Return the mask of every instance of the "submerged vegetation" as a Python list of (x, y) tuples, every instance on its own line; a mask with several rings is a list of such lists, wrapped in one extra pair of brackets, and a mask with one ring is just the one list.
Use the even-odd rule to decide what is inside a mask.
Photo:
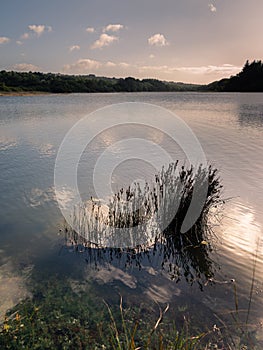
[(205, 335), (201, 333), (194, 336), (190, 333), (188, 322), (184, 319), (181, 331), (177, 330), (175, 325), (165, 321), (165, 314), (169, 307), (168, 304), (163, 310), (159, 307), (159, 313), (146, 310), (148, 305), (141, 305), (141, 308), (132, 308), (128, 306), (124, 306), (121, 299), (119, 306), (109, 306), (107, 302), (101, 303), (91, 290), (86, 291), (76, 288), (73, 283), (62, 281), (58, 277), (49, 281), (48, 285), (41, 283), (37, 285), (37, 292), (33, 293), (32, 299), (25, 300), (7, 313), (0, 332), (0, 349), (76, 349), (108, 349), (125, 350), (146, 349), (198, 349), (197, 345)]
[[(228, 350), (258, 350), (262, 348), (257, 343), (255, 331), (250, 331), (248, 325), (240, 320), (239, 315), (238, 303), (236, 300), (236, 309), (232, 312), (233, 318), (232, 324), (227, 323), (218, 317), (214, 318), (216, 323), (211, 323), (202, 329), (194, 323), (191, 314), (177, 305), (176, 320), (171, 321), (168, 316), (169, 312), (169, 305), (159, 306), (144, 302), (139, 305), (124, 304), (121, 297), (119, 304), (110, 305), (107, 301), (102, 302), (90, 285), (85, 287), (79, 282), (64, 279), (58, 276), (54, 276), (48, 280), (35, 281), (31, 299), (26, 299), (7, 312), (0, 330), (0, 348), (17, 350), (24, 349), (32, 350), (39, 349), (54, 350), (58, 349), (125, 350), (158, 350), (162, 349), (173, 350), (211, 350), (215, 349)], [(233, 281), (233, 293), (237, 301), (237, 288)]]

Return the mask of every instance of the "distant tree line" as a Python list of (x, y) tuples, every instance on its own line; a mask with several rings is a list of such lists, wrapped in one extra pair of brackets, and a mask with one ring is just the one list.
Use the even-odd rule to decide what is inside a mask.
[(263, 92), (263, 63), (259, 60), (254, 60), (250, 64), (248, 60), (247, 60), (241, 72), (236, 75), (231, 77), (228, 79), (224, 79), (212, 83), (207, 85), (203, 90), (211, 91), (234, 92)]
[(98, 77), (92, 74), (86, 75), (67, 75), (50, 73), (32, 72), (26, 72), (4, 71), (4, 70), (0, 72), (0, 91), (11, 92), (28, 92), (33, 91), (57, 93), (68, 93), (79, 92), (83, 93), (104, 92), (132, 92), (155, 91), (192, 91), (197, 89), (199, 85), (161, 81), (156, 79), (144, 79), (140, 80), (132, 77), (122, 78), (116, 78)]
[(71, 93), (78, 92), (82, 93), (105, 92), (142, 92), (147, 91), (151, 92), (156, 91), (164, 92), (175, 91), (207, 91), (230, 92), (263, 92), (263, 63), (259, 60), (255, 60), (250, 63), (246, 62), (241, 72), (231, 78), (213, 82), (207, 85), (186, 84), (178, 82), (172, 82), (162, 81), (155, 79), (136, 79), (132, 77), (122, 78), (116, 78), (98, 77), (92, 74), (86, 75), (67, 75), (50, 73), (32, 72), (24, 72), (6, 71), (4, 70), (0, 72), (0, 91), (5, 92), (28, 92), (32, 91), (56, 93)]

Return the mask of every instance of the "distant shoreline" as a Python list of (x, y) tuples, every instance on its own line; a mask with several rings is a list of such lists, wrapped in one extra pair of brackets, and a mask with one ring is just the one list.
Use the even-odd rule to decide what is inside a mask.
[(0, 91), (0, 97), (3, 96), (26, 96), (43, 95), (51, 95), (54, 94), (49, 92), (33, 91), (28, 91), (14, 92), (16, 91), (6, 92)]
[(263, 92), (263, 61), (253, 61), (251, 63), (247, 60), (240, 73), (234, 76), (216, 81), (209, 84), (193, 84), (180, 82), (166, 81), (150, 78), (138, 79), (133, 77), (119, 78), (100, 77), (93, 74), (83, 75), (68, 75), (51, 73), (33, 72), (0, 71), (0, 95), (5, 96), (23, 96), (65, 93), (91, 93), (148, 92)]
[[(51, 92), (33, 91), (9, 92), (4, 92), (0, 91), (0, 97), (9, 96), (36, 96), (49, 95), (47, 96), (56, 95), (61, 95), (82, 94), (120, 94), (125, 93), (129, 94), (138, 93), (191, 93), (196, 92), (200, 93), (207, 92), (205, 91), (135, 91), (129, 92), (125, 91), (111, 92), (95, 91), (97, 92)], [(213, 91), (206, 91), (209, 92), (215, 92)]]
[[(38, 96), (50, 96), (61, 95), (82, 94), (99, 94), (103, 93), (108, 94), (112, 93), (113, 94), (125, 93), (129, 94), (138, 93), (169, 93), (169, 91), (151, 91), (129, 92), (125, 91), (117, 92), (68, 92), (50, 92), (32, 91), (24, 92), (26, 91), (22, 92), (0, 92), (0, 98), (3, 97), (20, 97), (25, 96), (23, 97)], [(263, 93), (261, 92), (251, 92), (253, 91), (245, 92), (241, 91), (237, 92), (233, 91), (228, 92), (222, 91), (212, 91), (206, 90), (208, 91), (170, 91), (170, 93), (201, 93), (199, 94), (208, 93), (259, 93)]]
[(3, 97), (22, 97), (22, 96), (26, 97), (35, 96), (52, 96), (60, 95), (83, 94), (121, 94), (125, 93), (129, 94), (140, 93), (190, 93), (201, 93), (199, 94), (208, 93), (242, 93), (240, 94), (247, 93), (263, 93), (263, 92), (257, 91), (247, 91), (249, 92), (243, 91), (217, 91), (209, 90), (205, 91), (199, 90), (201, 91), (137, 91), (129, 92), (125, 91), (115, 92), (65, 92), (52, 92), (34, 91), (8, 92), (4, 92), (0, 91), (0, 98)]

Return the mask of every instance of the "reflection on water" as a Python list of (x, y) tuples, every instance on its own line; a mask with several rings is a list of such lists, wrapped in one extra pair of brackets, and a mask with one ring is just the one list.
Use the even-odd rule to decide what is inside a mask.
[[(222, 282), (235, 279), (238, 288), (240, 308), (247, 310), (255, 255), (257, 252), (256, 278), (250, 317), (251, 323), (256, 323), (263, 319), (262, 250), (263, 205), (263, 166), (262, 162), (263, 142), (262, 132), (263, 94), (144, 93), (140, 94), (95, 94), (18, 97), (0, 97), (0, 121), (1, 125), (0, 146), (0, 194), (1, 198), (0, 243), (0, 258), (1, 300), (8, 300), (4, 307), (9, 307), (26, 294), (25, 285), (17, 275), (19, 262), (25, 260), (25, 265), (21, 272), (24, 281), (23, 269), (29, 270), (33, 267), (40, 275), (44, 270), (47, 277), (55, 271), (59, 274), (81, 276), (80, 270), (85, 271), (88, 280), (96, 279), (98, 295), (112, 295), (118, 291), (127, 298), (138, 302), (147, 296), (156, 300), (172, 302), (170, 311), (175, 318), (179, 306), (183, 308), (189, 307), (193, 313), (202, 315), (204, 323), (209, 323), (214, 312), (225, 314), (234, 309), (233, 284), (208, 284), (202, 293), (197, 286), (189, 287), (183, 278), (176, 284), (177, 277), (172, 281), (169, 274), (169, 258), (166, 270), (158, 269), (163, 262), (152, 255), (152, 262), (147, 258), (141, 262), (141, 272), (138, 266), (127, 270), (116, 261), (97, 270), (90, 269), (83, 254), (74, 254), (63, 251), (59, 256), (59, 247), (57, 234), (62, 218), (54, 200), (53, 181), (53, 173), (56, 153), (65, 134), (75, 122), (90, 112), (109, 104), (132, 101), (153, 103), (169, 109), (184, 119), (193, 130), (200, 141), (209, 161), (219, 168), (224, 186), (223, 198), (233, 197), (227, 204), (222, 223), (215, 228), (218, 239), (216, 252), (210, 252), (205, 244), (194, 253), (185, 251), (185, 257), (177, 257), (189, 263), (189, 256), (194, 257), (193, 265), (203, 266), (201, 273), (209, 268), (210, 258), (221, 266), (221, 271), (215, 271), (214, 280)], [(105, 133), (86, 149), (80, 167), (80, 182), (81, 192), (88, 196), (90, 192), (89, 182), (93, 179), (88, 169), (93, 167), (99, 154), (112, 142), (111, 135)], [(143, 130), (153, 141), (165, 147), (170, 142), (157, 132)], [(70, 202), (72, 194), (66, 188), (60, 194), (65, 203)], [(179, 148), (170, 152), (181, 160), (182, 154)], [(128, 163), (123, 165), (132, 171), (133, 165)], [(118, 172), (117, 168), (113, 178), (118, 182)], [(17, 297), (8, 296), (11, 288)], [(117, 140), (121, 139), (120, 135), (115, 135)]]
[[(209, 281), (213, 281), (215, 267), (211, 258), (213, 247), (214, 236), (211, 225), (211, 215), (216, 216), (219, 208), (224, 203), (220, 198), (222, 186), (218, 177), (217, 169), (210, 167), (204, 169), (201, 165), (195, 173), (193, 167), (188, 169), (183, 166), (179, 169), (178, 162), (170, 163), (167, 169), (163, 168), (161, 172), (155, 175), (155, 179), (150, 183), (145, 183), (142, 189), (138, 183), (118, 191), (109, 201), (108, 205), (102, 204), (100, 200), (92, 199), (85, 204), (75, 208), (71, 216), (73, 221), (65, 223), (64, 231), (65, 237), (65, 248), (70, 252), (83, 253), (87, 263), (97, 267), (116, 264), (124, 269), (137, 267), (140, 271), (145, 264), (159, 271), (165, 271), (169, 277), (177, 283), (183, 278), (190, 284), (197, 282), (201, 289)], [(203, 205), (200, 212), (186, 232), (181, 230), (190, 207), (195, 200), (199, 203), (203, 195), (205, 196)]]
[[(126, 273), (132, 273), (147, 270), (149, 274), (154, 276), (161, 272), (165, 276), (176, 283), (183, 280), (191, 285), (197, 283), (202, 291), (204, 285), (213, 281), (213, 277), (217, 267), (211, 258), (212, 252), (211, 245), (203, 244), (196, 246), (186, 247), (183, 249), (170, 243), (156, 244), (151, 248), (143, 249), (136, 249), (125, 250), (110, 248), (94, 248), (88, 247), (84, 244), (78, 244), (74, 245), (67, 240), (60, 253), (65, 254), (74, 253), (81, 256), (89, 266), (93, 267), (98, 271), (107, 271), (107, 274), (112, 276), (111, 280), (117, 279), (121, 280), (126, 285), (125, 279)], [(118, 278), (113, 274), (111, 275), (110, 271), (114, 271), (118, 268), (119, 277)]]
[(40, 155), (47, 156), (47, 157), (55, 155), (56, 152), (54, 147), (53, 145), (48, 143), (49, 144), (41, 144), (38, 150), (40, 154)]
[[(222, 233), (221, 238), (223, 243), (224, 249), (221, 253), (223, 260), (230, 261), (230, 265), (228, 268), (228, 273), (235, 277), (238, 282), (245, 287), (240, 291), (240, 295), (247, 296), (248, 298), (248, 291), (250, 290), (253, 279), (255, 280), (253, 283), (253, 302), (256, 306), (257, 313), (261, 318), (263, 315), (263, 286), (262, 282), (263, 268), (263, 256), (262, 233), (259, 223), (255, 219), (255, 214), (252, 208), (250, 208), (239, 202), (232, 200), (232, 206), (230, 201), (226, 209), (227, 213), (220, 231)], [(223, 269), (225, 265), (223, 262)]]
[[(0, 308), (0, 320), (2, 320), (4, 315), (7, 310), (15, 305), (25, 298), (30, 297), (30, 293), (27, 289), (26, 283), (30, 276), (33, 266), (29, 264), (23, 266), (21, 263), (19, 270), (18, 270), (16, 265), (10, 259), (4, 258), (6, 259), (1, 259), (0, 272), (0, 301), (1, 299)], [(4, 251), (0, 250), (0, 257), (2, 252)]]
[(38, 188), (33, 188), (30, 192), (25, 194), (25, 204), (28, 206), (32, 207), (36, 207), (43, 206), (46, 202), (55, 201), (56, 199), (55, 195), (54, 188), (50, 187), (52, 188), (43, 189), (45, 190)]
[(259, 107), (258, 106), (254, 107), (243, 105), (242, 105), (238, 114), (238, 120), (241, 126), (242, 127), (246, 127), (246, 126), (259, 128), (258, 127), (263, 127), (263, 106)]
[(259, 250), (259, 254), (263, 254), (262, 246), (262, 242), (261, 229), (260, 225), (255, 218), (255, 212), (252, 208), (237, 201), (234, 199), (228, 203), (227, 209), (227, 216), (224, 221), (224, 225), (225, 227), (224, 232), (223, 239), (228, 248), (236, 252), (234, 254), (243, 256), (247, 252), (251, 254), (255, 253), (256, 248), (260, 249)]
[(241, 127), (246, 127), (261, 128), (263, 125), (263, 106), (261, 94), (252, 94), (251, 96), (247, 96), (246, 93), (242, 99), (240, 99), (240, 103), (239, 103), (237, 112), (238, 116), (238, 123), (239, 121)]
[(5, 151), (9, 149), (17, 146), (17, 142), (16, 139), (11, 137), (12, 138), (6, 137), (8, 136), (3, 135), (0, 140), (0, 151)]

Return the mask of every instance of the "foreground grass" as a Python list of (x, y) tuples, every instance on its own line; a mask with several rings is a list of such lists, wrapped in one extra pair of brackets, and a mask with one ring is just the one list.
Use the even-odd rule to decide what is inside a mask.
[(199, 345), (205, 334), (193, 334), (189, 329), (189, 325), (186, 319), (180, 329), (168, 322), (165, 314), (169, 307), (168, 305), (156, 313), (150, 311), (147, 305), (142, 308), (123, 306), (122, 299), (119, 305), (110, 306), (95, 295), (94, 291), (80, 288), (71, 283), (52, 277), (48, 282), (41, 282), (35, 288), (31, 299), (26, 299), (12, 309), (8, 311), (2, 324), (0, 334), (0, 349), (105, 349), (127, 350), (142, 349), (205, 349)]
[(63, 283), (52, 280), (44, 287), (33, 294), (33, 298), (23, 301), (7, 313), (0, 332), (0, 349), (114, 349), (118, 350), (139, 349), (196, 349), (196, 345), (203, 335), (191, 337), (186, 327), (180, 332), (173, 327), (173, 331), (166, 335), (162, 334), (164, 330), (160, 327), (165, 311), (161, 311), (156, 321), (150, 320), (150, 315), (140, 315), (140, 310), (123, 308), (122, 303), (114, 308), (88, 293), (80, 290), (76, 290), (68, 283)]
[[(111, 306), (96, 295), (95, 290), (82, 289), (80, 285), (65, 281), (57, 278), (51, 278), (48, 282), (40, 282), (33, 292), (32, 298), (23, 301), (7, 313), (1, 326), (0, 335), (0, 349), (95, 349), (131, 350), (140, 349), (159, 350), (166, 349), (197, 350), (224, 349), (233, 350), (258, 349), (253, 342), (246, 343), (238, 336), (234, 342), (231, 338), (233, 331), (229, 328), (212, 326), (203, 332), (189, 321), (187, 315), (181, 314), (183, 320), (180, 324), (169, 321), (168, 316), (169, 305), (153, 307), (159, 312), (154, 312), (152, 306), (145, 304), (141, 307), (124, 305), (121, 297), (119, 305)], [(238, 333), (238, 323), (234, 327)], [(242, 338), (245, 334), (242, 328)]]

